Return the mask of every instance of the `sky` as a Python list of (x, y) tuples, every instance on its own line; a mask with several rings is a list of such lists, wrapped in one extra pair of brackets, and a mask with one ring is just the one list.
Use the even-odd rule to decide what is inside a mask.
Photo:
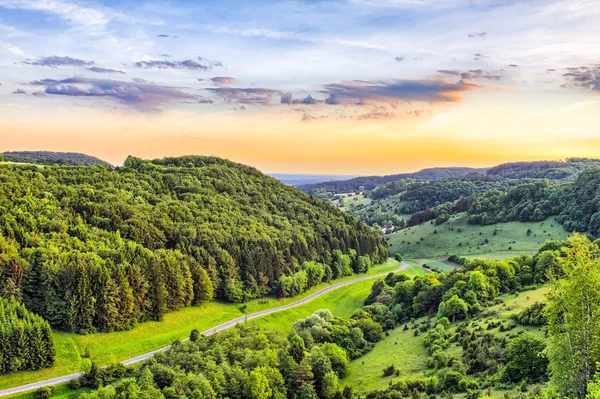
[(600, 157), (600, 8), (598, 0), (405, 0), (251, 1), (213, 0), (132, 1), (0, 0), (0, 151), (21, 150), (75, 151), (97, 156), (118, 166), (128, 155), (149, 158), (189, 154), (214, 155), (255, 166), (268, 173), (391, 174), (435, 166), (491, 166), (508, 161)]

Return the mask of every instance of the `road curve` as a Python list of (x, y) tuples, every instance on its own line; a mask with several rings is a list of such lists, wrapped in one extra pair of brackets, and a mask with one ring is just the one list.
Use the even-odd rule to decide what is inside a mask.
[[(387, 275), (391, 272), (388, 272), (375, 275), (362, 277), (334, 284), (328, 287), (322, 289), (304, 298), (289, 304), (239, 317), (211, 328), (202, 332), (202, 334), (207, 336), (232, 327), (242, 322), (254, 319), (302, 305), (311, 301), (316, 298), (336, 289), (348, 285), (358, 282), (382, 277)], [(83, 373), (79, 372), (63, 376), (32, 383), (4, 390), (0, 390), (0, 397), (33, 390), (43, 387), (65, 383), (76, 378), (81, 377)], [(167, 346), (120, 362), (125, 365), (130, 365), (147, 359), (153, 356), (154, 354), (168, 350), (171, 346)], [(402, 260), (400, 268), (391, 273), (396, 273), (405, 270), (409, 265)], [(188, 340), (188, 337), (182, 341)]]

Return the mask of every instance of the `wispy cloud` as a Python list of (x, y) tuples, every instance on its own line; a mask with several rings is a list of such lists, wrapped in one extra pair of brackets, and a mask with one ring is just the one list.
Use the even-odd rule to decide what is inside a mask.
[(110, 73), (125, 74), (125, 72), (121, 70), (112, 69), (108, 68), (105, 68), (95, 66), (87, 68), (88, 72), (89, 71), (97, 73)]
[(208, 88), (205, 89), (221, 98), (227, 103), (255, 104), (264, 105), (268, 105), (272, 104), (273, 96), (278, 95), (282, 96), (284, 94), (280, 90), (263, 88), (239, 88), (222, 87), (218, 88)]
[(95, 65), (93, 61), (86, 61), (76, 58), (65, 56), (60, 56), (52, 55), (54, 56), (43, 57), (37, 60), (33, 61), (29, 60), (23, 61), (24, 64), (37, 66), (58, 67), (64, 66), (83, 67), (91, 65)]
[(227, 76), (223, 77), (214, 77), (210, 79), (211, 81), (217, 85), (226, 86), (227, 86), (235, 82), (235, 78)]
[(326, 104), (363, 104), (377, 102), (414, 101), (433, 102), (457, 102), (461, 101), (463, 93), (474, 90), (480, 86), (461, 79), (457, 82), (453, 82), (446, 79), (424, 79), (420, 80), (362, 81), (357, 80), (325, 85), (322, 92), (328, 95)]
[(30, 85), (45, 87), (44, 93), (49, 95), (76, 97), (100, 98), (118, 102), (142, 111), (158, 111), (159, 107), (173, 101), (197, 100), (196, 96), (183, 92), (180, 88), (142, 83), (97, 79), (78, 77), (74, 77), (60, 80), (50, 79), (44, 79), (31, 82)]
[(578, 88), (587, 89), (600, 92), (600, 64), (592, 64), (594, 65), (567, 68), (567, 72), (563, 75), (567, 82), (567, 86), (573, 86)]

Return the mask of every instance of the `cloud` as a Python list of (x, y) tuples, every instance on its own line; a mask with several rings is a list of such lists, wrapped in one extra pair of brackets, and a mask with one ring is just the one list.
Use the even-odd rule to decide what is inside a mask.
[(307, 123), (314, 120), (321, 120), (329, 118), (326, 116), (314, 116), (304, 112), (300, 122)]
[(169, 35), (165, 34), (157, 34), (156, 37), (162, 38), (166, 38), (170, 37)]
[(375, 81), (347, 81), (325, 85), (322, 92), (329, 95), (325, 104), (361, 104), (379, 102), (413, 101), (434, 102), (459, 102), (462, 98), (462, 93), (483, 87), (463, 79), (456, 82), (441, 78), (437, 79), (407, 80)]
[(199, 63), (193, 60), (189, 59), (188, 60), (178, 61), (157, 60), (141, 61), (135, 62), (133, 66), (140, 68), (144, 68), (151, 69), (155, 68), (160, 69), (178, 69), (201, 70), (208, 70), (208, 66)]
[(313, 105), (317, 104), (322, 103), (325, 101), (323, 100), (319, 100), (314, 98), (310, 95), (307, 96), (307, 97), (300, 99), (295, 99), (291, 102), (294, 104)]
[(255, 104), (266, 105), (271, 105), (272, 97), (277, 94), (283, 95), (283, 92), (279, 90), (263, 88), (240, 88), (220, 87), (218, 88), (209, 88), (205, 89), (222, 98), (227, 103)]
[(283, 104), (292, 104), (292, 94), (288, 92), (289, 93), (283, 93), (281, 96), (280, 103)]
[(396, 113), (386, 107), (387, 106), (376, 106), (372, 108), (369, 112), (363, 114), (356, 117), (357, 120), (374, 119), (379, 120), (392, 119), (396, 117)]
[(397, 62), (401, 62), (406, 58), (402, 56), (398, 56), (394, 58)]
[(35, 61), (27, 60), (22, 62), (25, 64), (37, 66), (41, 66), (56, 67), (66, 66), (83, 67), (91, 65), (95, 65), (93, 61), (86, 61), (79, 59), (66, 56), (64, 57), (58, 56), (52, 55), (54, 56), (43, 57)]
[(114, 73), (125, 74), (125, 72), (121, 70), (117, 70), (108, 68), (103, 68), (95, 66), (87, 68), (87, 70), (92, 72), (99, 73)]
[(485, 37), (487, 34), (487, 32), (480, 32), (478, 33), (474, 33), (468, 34), (469, 39), (470, 38), (481, 37)]
[(519, 66), (516, 64), (510, 64), (507, 66), (515, 68)]
[(159, 56), (164, 57), (170, 57), (170, 55), (166, 53), (161, 53), (163, 54), (159, 54)]
[(225, 67), (220, 61), (207, 59), (208, 58), (198, 57), (199, 62), (191, 59), (181, 61), (159, 60), (155, 60), (139, 61), (134, 63), (134, 66), (140, 68), (155, 69), (177, 69), (200, 70), (206, 71), (207, 70), (218, 67)]
[(589, 67), (585, 66), (567, 68), (567, 73), (563, 74), (563, 77), (567, 80), (568, 84), (565, 86), (571, 86), (584, 89), (587, 89), (600, 92), (600, 64), (596, 64)]
[(12, 94), (27, 95), (27, 93), (22, 89), (16, 89), (16, 90), (12, 92)]
[(226, 77), (214, 77), (210, 79), (212, 82), (218, 85), (227, 86), (234, 82), (236, 79), (232, 77), (224, 76)]
[(464, 72), (460, 74), (461, 78), (466, 80), (481, 79), (500, 81), (503, 77), (500, 75), (494, 75), (490, 73), (484, 71), (480, 69), (475, 69), (477, 70), (469, 70), (468, 72)]
[(442, 70), (437, 70), (438, 73), (448, 75), (456, 76), (460, 76), (461, 74), (461, 72), (460, 71), (452, 70), (448, 70), (440, 69)]
[(50, 79), (44, 79), (31, 82), (30, 85), (45, 87), (44, 93), (50, 95), (78, 97), (101, 98), (118, 102), (142, 111), (157, 111), (159, 107), (172, 101), (197, 100), (195, 96), (186, 93), (175, 87), (164, 86), (133, 82), (87, 78), (81, 77), (74, 77), (60, 80)]

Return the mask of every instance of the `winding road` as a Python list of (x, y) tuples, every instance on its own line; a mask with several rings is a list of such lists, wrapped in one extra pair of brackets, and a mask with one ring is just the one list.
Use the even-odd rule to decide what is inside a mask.
[[(245, 321), (254, 319), (282, 311), (308, 303), (314, 299), (338, 288), (358, 282), (387, 276), (390, 272), (380, 274), (362, 277), (334, 284), (328, 287), (322, 289), (306, 297), (292, 303), (282, 306), (257, 312), (236, 318), (209, 329), (202, 332), (202, 334), (208, 336), (220, 331), (225, 330)], [(28, 384), (12, 388), (0, 390), (0, 397), (33, 390), (43, 387), (61, 384), (82, 376), (82, 372), (71, 374)], [(130, 365), (147, 359), (157, 353), (167, 351), (171, 346), (168, 346), (122, 361), (123, 365)], [(404, 270), (408, 267), (407, 263), (403, 261), (400, 268), (391, 272), (396, 273)], [(184, 339), (184, 341), (188, 340), (189, 338)]]

